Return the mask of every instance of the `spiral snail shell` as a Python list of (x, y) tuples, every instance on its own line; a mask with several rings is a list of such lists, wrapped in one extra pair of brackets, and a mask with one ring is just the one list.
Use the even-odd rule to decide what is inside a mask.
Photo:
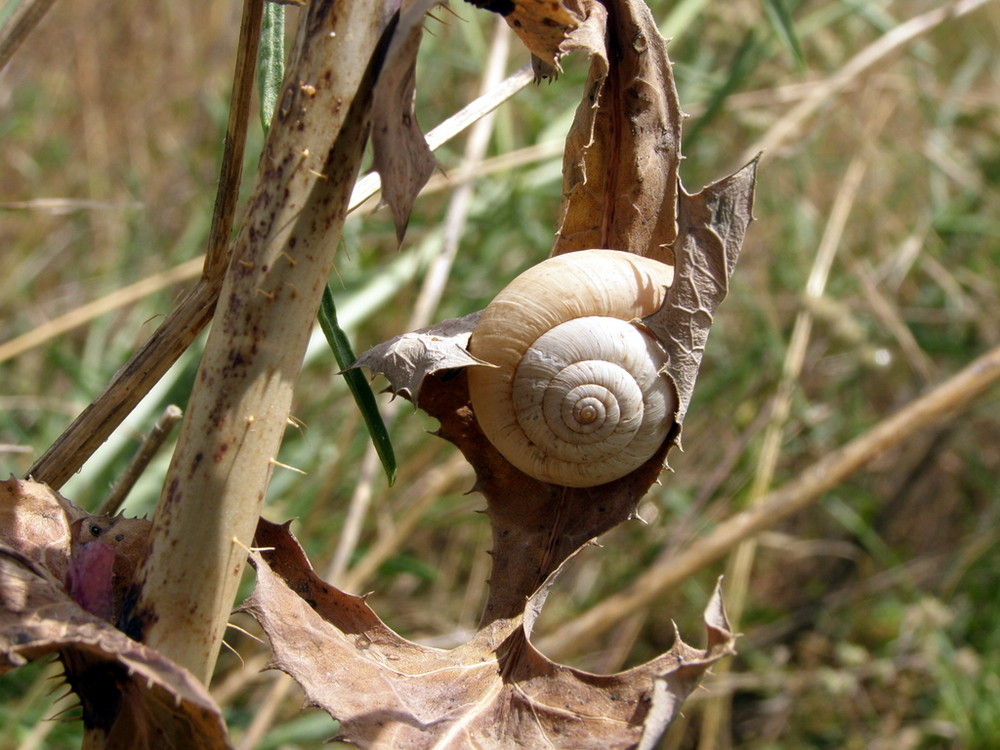
[(543, 481), (573, 487), (595, 486), (620, 478), (648, 461), (667, 437), (677, 405), (674, 388), (663, 371), (667, 354), (655, 339), (630, 321), (657, 311), (673, 278), (672, 266), (632, 254), (610, 250), (586, 250), (555, 256), (527, 270), (507, 286), (483, 312), (467, 347), (473, 355), (498, 367), (475, 367), (468, 370), (471, 401), (481, 429), (497, 450), (520, 471)]

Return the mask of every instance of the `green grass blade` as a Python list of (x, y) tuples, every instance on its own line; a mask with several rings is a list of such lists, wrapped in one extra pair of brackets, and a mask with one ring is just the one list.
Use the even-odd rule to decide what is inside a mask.
[(319, 316), (319, 322), (352, 394), (360, 410), (371, 437), (373, 444), (385, 471), (390, 485), (394, 483), (397, 471), (397, 464), (388, 433), (378, 409), (374, 394), (368, 382), (359, 370), (346, 370), (356, 359), (347, 336), (338, 324), (335, 304), (331, 290), (328, 285), (324, 291)]
[(274, 2), (265, 2), (258, 57), (258, 85), (261, 121), (264, 132), (268, 130), (281, 88), (284, 71), (284, 6)]
[(765, 0), (764, 8), (774, 30), (787, 47), (793, 58), (799, 71), (804, 72), (806, 68), (803, 52), (790, 15), (783, 0)]

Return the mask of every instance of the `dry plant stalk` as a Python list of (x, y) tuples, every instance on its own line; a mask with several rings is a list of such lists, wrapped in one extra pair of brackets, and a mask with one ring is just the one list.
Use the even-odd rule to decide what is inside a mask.
[(235, 247), (179, 441), (153, 521), (149, 553), (138, 585), (136, 605), (125, 617), (125, 630), (208, 683), (243, 568), (272, 468), (287, 423), (293, 391), (357, 174), (368, 129), (372, 90), (380, 58), (374, 53), (388, 21), (382, 3), (371, 1), (341, 7), (317, 2), (304, 14), (246, 218)]
[[(0, 30), (0, 70), (2, 70), (24, 40), (45, 15), (55, 0), (23, 0), (19, 3), (5, 5), (4, 11), (10, 13), (4, 25)], [(11, 5), (15, 6), (12, 12), (9, 11)]]

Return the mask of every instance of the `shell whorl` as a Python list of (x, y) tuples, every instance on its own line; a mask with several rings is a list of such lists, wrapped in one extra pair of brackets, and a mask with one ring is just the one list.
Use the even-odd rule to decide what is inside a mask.
[(667, 355), (655, 339), (630, 321), (658, 310), (674, 275), (671, 266), (621, 251), (587, 250), (556, 256), (527, 270), (503, 290), (485, 310), (470, 339), (469, 350), (475, 356), (498, 367), (475, 367), (468, 370), (472, 406), (484, 434), (505, 458), (526, 474), (547, 482), (576, 487), (595, 486), (622, 477), (646, 462), (661, 446), (671, 428), (677, 404), (673, 385), (663, 373)]

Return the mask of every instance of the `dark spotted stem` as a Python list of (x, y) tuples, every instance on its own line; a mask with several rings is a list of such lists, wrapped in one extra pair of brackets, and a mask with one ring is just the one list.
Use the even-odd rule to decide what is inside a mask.
[(266, 143), (244, 225), (238, 235), (179, 442), (155, 515), (150, 554), (142, 571), (135, 602), (121, 623), (129, 634), (147, 643), (207, 683), (213, 668), (290, 411), (293, 390), (338, 241), (367, 136), (372, 88), (383, 53), (389, 19), (381, 0), (340, 3), (316, 0), (302, 17), (278, 106)]

